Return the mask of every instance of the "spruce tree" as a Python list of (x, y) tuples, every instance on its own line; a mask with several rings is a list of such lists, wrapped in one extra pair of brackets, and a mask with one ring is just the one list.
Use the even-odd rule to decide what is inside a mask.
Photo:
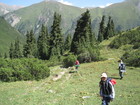
[(49, 59), (49, 46), (50, 48), (49, 43), (49, 39), (47, 39), (48, 34), (49, 33), (45, 31), (47, 31), (46, 27), (42, 24), (41, 30), (38, 38), (37, 44), (38, 50), (38, 54), (39, 58), (44, 60)]
[(102, 18), (99, 29), (98, 37), (98, 41), (101, 42), (104, 40), (105, 28), (105, 24), (104, 26), (105, 22), (104, 24), (105, 20), (105, 16), (103, 14)]
[(71, 52), (74, 52), (74, 54), (78, 54), (82, 52), (88, 48), (89, 48), (95, 43), (92, 41), (95, 41), (95, 36), (92, 35), (94, 35), (91, 30), (91, 20), (89, 10), (86, 11), (86, 12), (81, 15), (81, 17), (77, 22), (77, 27), (76, 27), (74, 35), (72, 41), (71, 48)]
[(71, 45), (71, 43), (72, 39), (70, 34), (68, 34), (65, 41), (64, 45), (65, 51), (70, 51)]
[(116, 35), (115, 34), (115, 27), (113, 19), (111, 21), (111, 27), (113, 35), (112, 36)]
[(18, 38), (15, 40), (14, 49), (14, 58), (21, 58), (22, 56), (22, 54), (20, 48), (20, 42)]
[(10, 48), (9, 52), (9, 56), (12, 60), (14, 57), (14, 47), (12, 42)]
[(54, 18), (52, 27), (50, 28), (52, 28), (51, 32), (50, 41), (50, 59), (52, 57), (56, 57), (56, 58), (61, 56), (63, 52), (64, 47), (63, 49), (64, 43), (63, 36), (62, 35), (60, 26), (61, 24), (61, 15), (60, 15), (55, 12), (54, 14)]
[(36, 42), (33, 31), (32, 29), (29, 33), (27, 30), (26, 39), (26, 45), (25, 43), (23, 51), (24, 57), (29, 57), (27, 58), (33, 57), (37, 57), (37, 47)]
[(111, 20), (111, 16), (109, 16), (108, 25), (107, 23), (106, 32), (104, 38), (105, 39), (107, 39), (114, 36), (115, 32), (114, 31), (114, 23), (112, 19)]

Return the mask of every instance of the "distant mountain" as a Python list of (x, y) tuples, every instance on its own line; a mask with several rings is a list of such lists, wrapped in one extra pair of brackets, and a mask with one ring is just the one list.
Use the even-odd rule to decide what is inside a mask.
[(10, 12), (16, 10), (23, 7), (20, 6), (17, 6), (13, 5), (15, 6), (11, 6), (1, 3), (0, 4), (0, 16), (1, 16)]
[(9, 51), (8, 53), (10, 45), (12, 42), (14, 44), (15, 39), (18, 37), (22, 43), (25, 39), (24, 36), (20, 34), (17, 30), (9, 25), (4, 19), (0, 17), (0, 53), (7, 53), (8, 55)]
[[(31, 5), (31, 6), (23, 8), (20, 9), (9, 13), (4, 16), (5, 19), (14, 27), (22, 33), (25, 34), (27, 30), (29, 30), (33, 29), (37, 35), (39, 32), (39, 30), (41, 26), (41, 24), (44, 24), (48, 26), (49, 30), (50, 30), (53, 20), (53, 16), (54, 12), (61, 14), (62, 18), (62, 23), (61, 27), (64, 34), (69, 32), (72, 33), (73, 33), (76, 26), (77, 19), (78, 19), (83, 12), (85, 12), (86, 8), (80, 8), (72, 6), (62, 4), (58, 2), (54, 1), (44, 1), (39, 3)], [(108, 21), (108, 16), (111, 16), (113, 19), (115, 24), (116, 30), (125, 30), (130, 29), (137, 26), (140, 26), (140, 0), (126, 0), (126, 1), (119, 3), (114, 4), (109, 6), (105, 8), (91, 8), (90, 11), (92, 23), (92, 27), (94, 31), (96, 34), (97, 36), (99, 24), (103, 15), (107, 16), (106, 17), (106, 21)]]

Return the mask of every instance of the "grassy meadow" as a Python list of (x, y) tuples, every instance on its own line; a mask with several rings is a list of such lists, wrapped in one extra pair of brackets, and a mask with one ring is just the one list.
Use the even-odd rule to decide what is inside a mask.
[[(102, 46), (101, 55), (106, 58), (106, 60), (97, 62), (87, 63), (81, 64), (78, 73), (69, 73), (69, 71), (74, 68), (70, 68), (68, 69), (62, 68), (58, 67), (60, 66), (51, 67), (51, 76), (48, 78), (38, 81), (21, 81), (6, 83), (8, 82), (0, 82), (0, 105), (101, 105), (101, 100), (99, 96), (99, 88), (100, 74), (103, 72), (107, 72), (108, 76), (116, 79), (117, 83), (115, 87), (116, 96), (114, 100), (110, 105), (140, 105), (140, 82), (139, 84), (140, 76), (140, 68), (128, 67), (127, 66), (127, 71), (124, 75), (124, 77), (121, 81), (119, 78), (120, 78), (118, 72), (118, 60), (124, 52), (120, 49), (116, 50), (117, 49), (111, 49), (106, 46), (107, 45), (108, 45), (110, 41), (105, 41), (100, 45)], [(55, 79), (58, 78), (57, 80)]]

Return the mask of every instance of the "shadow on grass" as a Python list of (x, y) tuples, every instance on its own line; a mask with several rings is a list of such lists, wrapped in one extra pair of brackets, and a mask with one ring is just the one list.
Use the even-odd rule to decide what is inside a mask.
[(120, 79), (120, 77), (110, 77), (108, 78), (116, 79)]
[(73, 71), (69, 71), (69, 73), (77, 73), (79, 71), (75, 70), (71, 70)]

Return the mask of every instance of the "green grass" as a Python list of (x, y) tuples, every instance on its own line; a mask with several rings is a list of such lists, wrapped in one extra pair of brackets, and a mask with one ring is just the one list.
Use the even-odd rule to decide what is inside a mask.
[[(118, 62), (117, 62), (119, 58), (122, 54), (124, 52), (120, 50), (121, 49), (115, 50), (109, 49), (109, 48), (105, 46), (108, 45), (110, 41), (105, 41), (100, 45), (102, 45), (104, 50), (101, 50), (102, 57), (103, 56), (107, 58), (111, 58), (113, 59), (108, 59), (104, 61), (103, 61), (88, 63), (81, 64), (78, 73), (69, 73), (69, 69), (63, 69), (58, 66), (49, 68), (51, 69), (51, 76), (48, 78), (44, 79), (40, 81), (27, 81), (13, 82), (9, 83), (3, 82), (0, 83), (0, 105), (101, 105), (101, 100), (99, 96), (99, 88), (100, 74), (103, 72), (107, 72), (108, 76), (111, 77), (116, 78), (117, 83), (115, 86), (116, 96), (113, 102), (111, 102), (111, 105), (140, 105), (140, 99), (139, 101), (140, 95), (140, 86), (139, 82), (140, 78), (140, 68), (128, 67), (127, 66), (127, 71), (124, 76), (123, 80), (120, 80), (120, 79), (117, 68), (118, 68)], [(60, 75), (62, 73), (60, 72), (65, 72), (61, 79), (56, 80), (58, 81), (53, 81), (54, 75), (56, 74)], [(83, 98), (83, 96), (89, 96), (89, 98)]]

